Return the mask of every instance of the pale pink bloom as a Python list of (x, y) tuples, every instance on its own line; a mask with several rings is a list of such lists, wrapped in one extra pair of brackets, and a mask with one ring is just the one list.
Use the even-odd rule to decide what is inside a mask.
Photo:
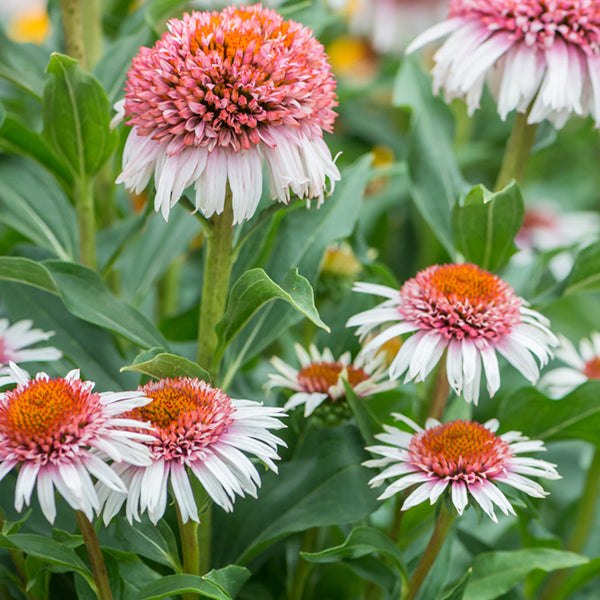
[(408, 488), (415, 487), (404, 502), (401, 509), (406, 510), (427, 500), (433, 505), (446, 491), (460, 516), (472, 497), (486, 514), (496, 523), (495, 505), (506, 515), (515, 513), (509, 501), (497, 484), (502, 483), (522, 491), (533, 497), (542, 498), (548, 495), (539, 484), (525, 476), (532, 476), (554, 479), (560, 479), (554, 464), (538, 459), (517, 456), (522, 453), (544, 451), (543, 442), (530, 440), (519, 432), (511, 431), (499, 436), (495, 434), (500, 424), (495, 418), (482, 425), (475, 422), (458, 420), (443, 424), (434, 419), (429, 419), (424, 429), (403, 415), (393, 413), (393, 416), (409, 425), (416, 433), (408, 433), (395, 427), (384, 426), (385, 432), (374, 436), (385, 444), (366, 448), (371, 452), (384, 457), (364, 462), (365, 466), (385, 469), (369, 481), (371, 487), (377, 487), (386, 480), (393, 480), (378, 499), (385, 499)]
[(396, 383), (392, 381), (379, 382), (386, 373), (383, 357), (366, 357), (362, 355), (352, 362), (350, 352), (345, 352), (336, 360), (328, 347), (321, 354), (315, 346), (311, 345), (308, 352), (297, 343), (295, 348), (301, 367), (299, 371), (275, 356), (270, 360), (280, 374), (269, 374), (268, 388), (281, 387), (295, 391), (284, 406), (284, 410), (289, 410), (304, 404), (304, 417), (310, 416), (318, 406), (327, 400), (335, 402), (345, 398), (345, 391), (343, 380), (346, 380), (358, 397), (365, 397), (396, 388)]
[(582, 211), (567, 213), (563, 213), (550, 203), (540, 203), (526, 207), (524, 217), (523, 224), (514, 241), (520, 251), (512, 258), (517, 264), (528, 263), (532, 261), (536, 252), (545, 252), (557, 250), (564, 248), (563, 252), (556, 253), (550, 260), (548, 264), (550, 270), (557, 280), (562, 280), (567, 276), (573, 267), (576, 251), (581, 248), (598, 240), (600, 236), (600, 215), (592, 211)]
[(151, 521), (156, 524), (165, 512), (169, 485), (177, 503), (183, 522), (190, 520), (199, 521), (198, 510), (189, 477), (195, 477), (213, 501), (227, 511), (232, 511), (236, 495), (244, 496), (246, 492), (255, 498), (261, 482), (258, 470), (244, 452), (253, 455), (277, 473), (277, 468), (273, 461), (278, 459), (277, 446), (286, 444), (268, 430), (286, 427), (278, 419), (286, 416), (281, 408), (264, 406), (258, 402), (230, 399), (223, 391), (197, 379), (179, 378), (151, 382), (140, 388), (140, 392), (151, 398), (153, 402), (132, 412), (129, 416), (142, 422), (149, 421), (154, 429), (153, 438), (146, 442), (152, 457), (152, 464), (148, 466), (115, 465), (116, 472), (127, 484), (129, 495), (100, 484), (99, 494), (105, 503), (104, 519), (107, 524), (126, 501), (126, 515), (130, 522), (146, 510)]
[(0, 386), (14, 381), (10, 375), (8, 366), (9, 362), (20, 363), (26, 362), (51, 361), (61, 359), (62, 353), (54, 347), (34, 348), (25, 348), (41, 341), (49, 339), (54, 333), (31, 328), (34, 323), (30, 320), (22, 320), (10, 326), (8, 319), (0, 319)]
[(589, 339), (582, 339), (579, 344), (579, 350), (564, 336), (558, 335), (559, 345), (555, 352), (557, 358), (566, 363), (569, 367), (559, 367), (549, 371), (540, 379), (539, 387), (552, 398), (561, 398), (585, 382), (591, 380), (600, 380), (600, 332), (593, 332)]
[(322, 46), (307, 28), (293, 21), (285, 21), (274, 11), (257, 6), (227, 7), (221, 12), (195, 12), (167, 22), (168, 30), (153, 48), (142, 48), (133, 61), (127, 80), (125, 100), (118, 104), (115, 122), (124, 117), (131, 128), (123, 153), (123, 171), (117, 180), (138, 194), (145, 188), (153, 174), (156, 191), (154, 206), (167, 219), (170, 211), (188, 186), (195, 186), (195, 206), (207, 217), (223, 212), (227, 186), (231, 189), (235, 224), (254, 215), (262, 193), (263, 163), (266, 167), (271, 197), (287, 204), (292, 193), (309, 201), (316, 198), (318, 207), (323, 201), (327, 178), (332, 185), (341, 176), (322, 137), (324, 131), (331, 131), (335, 115), (335, 83)]
[(483, 364), (489, 396), (493, 396), (500, 386), (500, 375), (496, 351), (503, 356), (533, 384), (539, 379), (539, 369), (532, 355), (537, 356), (541, 368), (551, 356), (549, 347), (557, 344), (556, 338), (548, 329), (549, 321), (537, 312), (529, 309), (506, 282), (472, 263), (436, 265), (419, 272), (398, 290), (380, 285), (365, 283), (356, 283), (353, 290), (389, 298), (377, 307), (352, 316), (347, 326), (359, 326), (357, 333), (363, 337), (384, 324), (391, 324), (363, 347), (363, 352), (373, 352), (389, 340), (408, 333), (413, 333), (400, 347), (390, 366), (390, 377), (396, 379), (406, 372), (405, 381), (423, 381), (446, 352), (447, 377), (451, 387), (468, 402), (477, 404)]
[(55, 488), (73, 509), (81, 511), (91, 520), (101, 505), (92, 480), (92, 476), (112, 490), (125, 493), (127, 488), (105, 460), (110, 459), (124, 463), (143, 465), (150, 463), (149, 451), (139, 441), (147, 436), (124, 429), (132, 424), (123, 414), (150, 401), (141, 392), (93, 392), (94, 383), (80, 381), (79, 370), (70, 371), (65, 378), (50, 378), (46, 373), (38, 373), (35, 379), (30, 380), (29, 375), (13, 362), (8, 367), (18, 387), (0, 395), (0, 480), (16, 467), (20, 467), (15, 490), (15, 509), (20, 512), (24, 505), (29, 505), (34, 488), (37, 483), (37, 495), (43, 514), (52, 524), (56, 516)]
[(350, 4), (350, 30), (356, 34), (368, 36), (374, 49), (381, 53), (398, 53), (404, 50), (408, 42), (414, 38), (415, 33), (422, 31), (442, 17), (447, 7), (447, 0), (353, 0), (345, 3)]
[(447, 100), (464, 97), (471, 113), (478, 107), (485, 80), (497, 101), (499, 115), (504, 119), (513, 109), (525, 114), (531, 104), (528, 123), (536, 123), (548, 118), (556, 127), (562, 127), (572, 113), (582, 116), (590, 115), (600, 127), (600, 4), (591, 0), (451, 0), (448, 19), (432, 27), (419, 36), (408, 48), (407, 53), (443, 36), (451, 35), (434, 56), (435, 66), (433, 72), (435, 93), (443, 89)]

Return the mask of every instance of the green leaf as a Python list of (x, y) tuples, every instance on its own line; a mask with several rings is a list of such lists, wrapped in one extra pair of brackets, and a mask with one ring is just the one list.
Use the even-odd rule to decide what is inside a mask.
[[(175, 594), (196, 593), (202, 597), (217, 600), (232, 600), (250, 574), (245, 568), (232, 565), (218, 571), (212, 571), (203, 577), (185, 574), (171, 575), (165, 577), (144, 587), (136, 596), (136, 600), (157, 600), (171, 596)], [(233, 596), (227, 588), (229, 585), (234, 592)]]
[(60, 291), (63, 300), (68, 310), (76, 316), (110, 330), (120, 335), (142, 347), (149, 348), (159, 346), (168, 347), (168, 343), (145, 316), (112, 294), (100, 276), (94, 271), (79, 264), (56, 261), (45, 261), (44, 265), (48, 270)]
[(568, 439), (582, 439), (600, 447), (600, 438), (597, 433), (600, 429), (600, 381), (588, 381), (560, 400), (549, 399), (538, 391), (531, 388), (523, 388), (504, 400), (501, 405), (498, 417), (504, 430), (521, 430), (524, 423), (527, 423), (527, 435), (533, 439), (539, 439), (547, 442)]
[(577, 256), (571, 272), (565, 282), (565, 294), (587, 291), (595, 291), (600, 290), (600, 242), (596, 242), (580, 251)]
[(47, 51), (35, 44), (25, 43), (18, 43), (11, 40), (0, 29), (0, 77), (9, 81), (37, 99), (41, 100), (44, 82), (44, 69), (47, 59)]
[[(313, 208), (309, 210), (302, 206), (286, 210), (279, 222), (269, 264), (265, 270), (274, 281), (282, 281), (291, 269), (295, 269), (311, 283), (316, 280), (324, 252), (331, 242), (345, 238), (351, 235), (359, 218), (363, 195), (371, 174), (372, 155), (368, 154), (360, 158), (353, 164), (342, 170), (342, 178), (331, 195), (318, 210)], [(227, 371), (224, 377), (224, 385), (228, 383), (243, 363), (255, 356), (299, 320), (301, 315), (287, 303), (272, 303), (259, 311), (247, 324), (231, 345), (226, 355)]]
[(555, 593), (552, 600), (566, 600), (572, 597), (577, 590), (590, 581), (600, 575), (600, 556), (592, 559), (586, 564), (584, 564), (576, 569), (574, 571), (563, 584)]
[(78, 264), (59, 261), (45, 261), (41, 264), (25, 258), (0, 257), (0, 278), (28, 284), (60, 295), (67, 309), (74, 315), (86, 321), (93, 323), (120, 335), (140, 346), (148, 348), (159, 346), (167, 347), (168, 343), (148, 320), (139, 312), (112, 294), (102, 279), (95, 271)]
[(222, 320), (218, 323), (216, 329), (219, 339), (219, 345), (216, 352), (219, 357), (225, 348), (263, 304), (275, 299), (281, 299), (287, 302), (319, 327), (329, 332), (329, 328), (320, 318), (314, 303), (314, 292), (309, 282), (294, 269), (290, 271), (281, 286), (277, 285), (266, 273), (263, 269), (256, 268), (248, 271), (233, 285), (229, 294), (226, 310)]
[(353, 522), (366, 517), (378, 507), (377, 493), (369, 489), (368, 482), (373, 474), (360, 464), (368, 458), (362, 439), (355, 427), (344, 426), (318, 430), (310, 429), (302, 443), (297, 446), (295, 458), (280, 465), (278, 474), (267, 472), (262, 478), (260, 493), (260, 504), (253, 498), (237, 499), (235, 511), (225, 516), (221, 511), (214, 512), (215, 530), (220, 533), (213, 541), (215, 564), (243, 563), (274, 542), (289, 534), (315, 527)]
[(405, 56), (394, 84), (393, 105), (410, 109), (412, 113), (407, 139), (408, 146), (407, 161), (409, 171), (411, 195), (416, 206), (425, 220), (430, 226), (451, 257), (455, 254), (451, 226), (451, 211), (457, 199), (466, 187), (452, 151), (453, 123), (450, 111), (444, 102), (432, 96), (430, 78), (423, 72), (414, 58)]
[(49, 170), (67, 185), (71, 185), (73, 177), (68, 167), (56, 154), (39, 133), (30, 129), (19, 120), (11, 115), (6, 115), (0, 127), (0, 149), (6, 152), (32, 158)]
[(524, 210), (523, 199), (518, 185), (514, 181), (504, 189), (494, 194), (482, 185), (476, 186), (456, 204), (452, 216), (452, 226), (456, 247), (468, 262), (472, 262), (489, 271), (496, 272), (504, 266), (516, 251), (513, 241), (523, 222)]
[(117, 141), (117, 133), (109, 131), (110, 111), (107, 97), (100, 83), (89, 73), (83, 70), (73, 58), (56, 53), (52, 53), (47, 69), (49, 76), (44, 89), (42, 112), (44, 124), (44, 135), (76, 176), (83, 177), (95, 174), (115, 149)]
[(230, 565), (221, 569), (213, 569), (203, 577), (218, 586), (233, 598), (235, 598), (243, 586), (249, 578), (251, 574), (246, 568), (234, 565)]
[(343, 380), (346, 398), (355, 418), (362, 436), (367, 445), (371, 445), (376, 443), (375, 435), (382, 432), (383, 427), (381, 422), (371, 410), (368, 404), (368, 400), (364, 398), (359, 398), (355, 393), (353, 389), (347, 381)]
[(443, 600), (463, 600), (466, 589), (472, 575), (472, 568), (469, 568), (465, 575), (461, 578), (458, 582), (446, 596), (444, 596)]
[(0, 221), (16, 230), (36, 244), (49, 250), (62, 260), (72, 260), (77, 252), (78, 241), (76, 213), (61, 189), (50, 176), (37, 166), (24, 164), (22, 160), (11, 160), (0, 164)]
[(43, 330), (56, 332), (51, 339), (51, 345), (61, 349), (65, 357), (70, 358), (71, 362), (64, 361), (60, 374), (64, 374), (75, 364), (80, 368), (84, 378), (96, 382), (97, 389), (104, 390), (130, 389), (135, 385), (138, 378), (129, 373), (119, 373), (123, 358), (114, 342), (113, 336), (103, 329), (75, 317), (68, 311), (60, 298), (29, 286), (6, 282), (1, 282), (2, 300), (6, 305), (7, 313), (11, 320), (19, 320), (35, 316), (35, 325)]
[(472, 564), (472, 577), (463, 596), (464, 600), (492, 600), (506, 593), (523, 580), (527, 574), (535, 569), (541, 569), (547, 572), (559, 569), (575, 567), (588, 562), (586, 557), (574, 553), (544, 548), (536, 548), (511, 551), (502, 551), (486, 553), (475, 557)]
[(376, 553), (385, 556), (394, 562), (394, 563), (399, 570), (404, 571), (402, 553), (394, 542), (385, 534), (379, 530), (372, 527), (355, 527), (350, 533), (343, 544), (314, 553), (302, 552), (300, 554), (305, 560), (315, 563), (326, 563), (337, 562), (341, 559), (349, 558), (353, 559)]
[(183, 357), (159, 351), (162, 349), (152, 349), (149, 351), (138, 355), (132, 364), (121, 369), (123, 371), (133, 371), (145, 374), (159, 379), (163, 378), (193, 377), (209, 382), (211, 381), (209, 373), (202, 368), (196, 363)]
[(39, 558), (51, 563), (65, 567), (78, 572), (86, 578), (91, 577), (90, 571), (73, 550), (53, 539), (38, 535), (30, 534), (15, 534), (8, 536), (0, 534), (0, 547), (12, 549), (18, 549), (29, 555)]
[(15, 257), (0, 257), (0, 279), (7, 281), (13, 281), (30, 285), (44, 290), (54, 294), (59, 294), (57, 287), (47, 269), (39, 263), (25, 258)]
[(181, 573), (182, 569), (178, 554), (177, 546), (173, 532), (163, 519), (155, 526), (144, 516), (141, 521), (132, 526), (124, 519), (116, 519), (116, 537), (123, 546), (127, 550), (170, 568), (177, 573)]

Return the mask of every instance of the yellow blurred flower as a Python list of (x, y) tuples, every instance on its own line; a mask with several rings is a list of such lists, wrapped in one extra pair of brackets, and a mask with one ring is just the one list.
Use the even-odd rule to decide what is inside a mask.
[(355, 256), (350, 246), (346, 243), (332, 244), (326, 250), (321, 266), (321, 272), (327, 274), (339, 277), (353, 278), (360, 273), (362, 266), (360, 262)]
[(42, 44), (49, 34), (50, 30), (50, 22), (46, 8), (42, 5), (38, 5), (29, 7), (12, 15), (8, 23), (7, 32), (8, 37), (14, 41), (21, 43), (30, 42), (38, 45)]
[(375, 76), (378, 64), (377, 58), (366, 41), (354, 36), (345, 35), (339, 37), (334, 40), (325, 48), (328, 55), (334, 72), (337, 76), (357, 85), (368, 83)]

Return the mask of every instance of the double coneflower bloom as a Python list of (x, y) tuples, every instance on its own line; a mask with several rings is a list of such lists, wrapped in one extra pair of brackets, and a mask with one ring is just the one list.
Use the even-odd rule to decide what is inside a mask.
[(131, 128), (123, 154), (123, 170), (117, 181), (139, 194), (145, 188), (153, 174), (156, 189), (155, 208), (167, 219), (171, 209), (189, 186), (194, 185), (196, 207), (207, 217), (223, 212), (227, 188), (231, 191), (234, 223), (251, 218), (262, 196), (263, 164), (266, 168), (271, 198), (287, 204), (292, 194), (322, 203), (327, 182), (339, 180), (339, 172), (323, 139), (323, 131), (331, 131), (337, 105), (334, 80), (322, 46), (307, 28), (293, 21), (286, 21), (274, 11), (257, 6), (228, 7), (221, 12), (195, 12), (167, 22), (168, 30), (153, 48), (141, 48), (128, 73), (125, 98), (118, 106), (118, 120), (123, 117)]
[(408, 53), (438, 38), (451, 35), (434, 56), (435, 65), (432, 71), (436, 93), (442, 88), (448, 101), (454, 98), (465, 98), (470, 111), (477, 109), (486, 80), (497, 102), (499, 115), (504, 119), (513, 110), (523, 113), (529, 111), (528, 123), (537, 123), (547, 119), (560, 128), (572, 113), (582, 116), (590, 115), (600, 125), (600, 6), (593, 0), (451, 0), (447, 20), (425, 31), (408, 47)]

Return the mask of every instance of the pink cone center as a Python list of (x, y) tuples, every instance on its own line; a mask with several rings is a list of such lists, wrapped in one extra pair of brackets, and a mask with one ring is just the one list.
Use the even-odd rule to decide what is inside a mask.
[(600, 357), (596, 356), (590, 360), (585, 364), (583, 372), (585, 376), (589, 379), (600, 380)]
[(470, 21), (479, 21), (491, 31), (502, 31), (508, 33), (513, 40), (518, 41), (523, 40), (529, 46), (537, 46), (541, 51), (551, 48), (557, 38), (579, 47), (588, 55), (598, 54), (600, 50), (600, 5), (593, 0), (452, 0), (449, 11), (450, 17), (460, 17)]
[(156, 431), (156, 440), (149, 443), (155, 458), (182, 461), (194, 454), (202, 454), (205, 449), (219, 440), (233, 421), (232, 414), (236, 411), (229, 397), (221, 390), (197, 379), (186, 378), (164, 379), (157, 382), (151, 382), (140, 388), (148, 398), (152, 398), (152, 402), (131, 411), (130, 416), (141, 421), (150, 421)]
[(125, 110), (129, 125), (136, 125), (138, 133), (169, 144), (168, 152), (172, 155), (187, 146), (229, 147), (235, 150), (246, 149), (263, 141), (271, 146), (266, 126), (286, 126), (296, 130), (302, 125), (315, 135), (321, 135), (321, 128), (330, 131), (335, 117), (333, 109), (336, 105), (335, 84), (323, 48), (308, 29), (293, 21), (285, 21), (276, 12), (256, 6), (231, 7), (219, 12), (196, 12), (168, 22), (168, 30), (153, 48), (142, 48), (133, 61), (127, 80)]
[(339, 381), (340, 374), (345, 370), (344, 377), (352, 388), (356, 387), (360, 383), (369, 379), (369, 376), (362, 368), (351, 365), (344, 366), (339, 362), (329, 362), (324, 361), (312, 363), (302, 368), (298, 374), (298, 383), (307, 393), (327, 393), (330, 387), (336, 385)]
[(79, 447), (87, 445), (105, 421), (100, 395), (91, 391), (90, 385), (78, 380), (69, 381), (63, 378), (51, 379), (40, 378), (29, 382), (26, 386), (19, 386), (6, 394), (0, 405), (0, 457), (4, 460), (14, 458), (18, 460), (36, 461), (41, 463), (54, 462), (78, 452)]
[(407, 281), (400, 291), (401, 300), (398, 310), (406, 321), (414, 323), (420, 330), (436, 330), (448, 339), (482, 338), (496, 341), (510, 331), (512, 327), (520, 322), (520, 311), (521, 301), (503, 280), (473, 264), (460, 264), (436, 265), (418, 273), (416, 277)]
[(431, 428), (414, 435), (408, 449), (409, 461), (430, 475), (443, 479), (460, 480), (470, 484), (482, 478), (492, 479), (504, 472), (506, 461), (512, 456), (508, 444), (479, 423), (458, 420)]

